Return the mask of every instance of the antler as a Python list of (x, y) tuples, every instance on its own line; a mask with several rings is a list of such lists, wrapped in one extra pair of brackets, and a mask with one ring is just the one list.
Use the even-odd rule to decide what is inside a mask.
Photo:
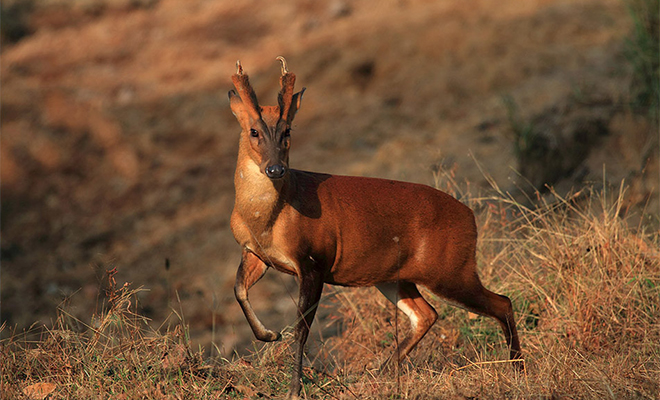
[(250, 117), (256, 120), (261, 118), (260, 110), (256, 94), (250, 84), (248, 75), (243, 73), (243, 69), (239, 59), (236, 64), (237, 70), (236, 74), (232, 75), (232, 81), (243, 103), (246, 107)]
[(282, 74), (283, 75), (287, 74), (288, 72), (286, 61), (284, 57), (283, 56), (279, 56), (275, 58), (277, 59), (275, 60), (279, 60), (282, 64), (281, 68)]
[(278, 102), (280, 110), (280, 118), (288, 116), (290, 107), (292, 102), (294, 86), (296, 77), (295, 78), (295, 74), (288, 72), (286, 61), (284, 57), (278, 56), (276, 59), (280, 61), (282, 65), (281, 66), (282, 75), (280, 81), (281, 89), (278, 95)]

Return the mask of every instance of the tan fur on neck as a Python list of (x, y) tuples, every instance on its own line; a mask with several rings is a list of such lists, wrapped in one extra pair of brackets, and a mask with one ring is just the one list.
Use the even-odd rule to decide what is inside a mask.
[[(243, 247), (247, 246), (253, 249), (270, 246), (272, 239), (271, 223), (275, 220), (274, 215), (280, 198), (278, 189), (271, 180), (262, 173), (258, 164), (247, 155), (243, 156), (239, 155), (239, 162), (236, 169), (234, 181), (236, 191), (235, 206), (232, 215), (232, 221), (231, 225), (237, 240)], [(239, 150), (239, 154), (248, 150), (244, 147), (250, 146), (242, 140)]]

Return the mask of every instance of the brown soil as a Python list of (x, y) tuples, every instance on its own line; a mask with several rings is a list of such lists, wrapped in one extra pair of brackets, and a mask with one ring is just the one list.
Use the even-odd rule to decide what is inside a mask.
[[(657, 207), (658, 180), (657, 159), (644, 163), (649, 153), (648, 123), (625, 108), (630, 73), (621, 49), (631, 26), (623, 2), (615, 0), (470, 1), (331, 1), (250, 2), (86, 0), (42, 2), (25, 15), (26, 30), (32, 33), (15, 43), (3, 43), (1, 64), (2, 102), (2, 321), (19, 329), (51, 321), (59, 304), (84, 322), (101, 303), (104, 271), (116, 265), (119, 279), (145, 288), (139, 306), (159, 326), (174, 310), (189, 322), (193, 339), (209, 348), (213, 339), (225, 354), (246, 349), (253, 337), (233, 297), (233, 278), (240, 256), (228, 226), (233, 199), (233, 176), (239, 128), (228, 108), (227, 93), (236, 60), (240, 58), (263, 104), (274, 104), (279, 70), (275, 56), (285, 55), (300, 87), (308, 87), (294, 130), (291, 163), (295, 168), (335, 173), (378, 176), (431, 184), (438, 166), (455, 169), (457, 176), (485, 189), (489, 186), (480, 167), (503, 188), (514, 190), (519, 181), (510, 124), (501, 96), (510, 95), (518, 106), (519, 118), (531, 121), (553, 110), (567, 110), (565, 104), (608, 104), (607, 133), (579, 155), (583, 160), (555, 183), (563, 187), (602, 179), (605, 164), (607, 181), (632, 180), (631, 201)], [(296, 283), (290, 278), (271, 273), (250, 292), (256, 309), (275, 330), (294, 322)]]

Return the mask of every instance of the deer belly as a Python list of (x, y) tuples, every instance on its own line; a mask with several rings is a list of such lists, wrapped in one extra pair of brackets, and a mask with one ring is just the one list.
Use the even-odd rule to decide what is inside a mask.
[(352, 251), (345, 251), (337, 258), (326, 279), (328, 283), (346, 286), (371, 286), (378, 283), (392, 281), (401, 279), (406, 280), (410, 278), (408, 275), (409, 269), (405, 267), (411, 263), (408, 255), (398, 250), (396, 245), (389, 248), (373, 248), (355, 249)]

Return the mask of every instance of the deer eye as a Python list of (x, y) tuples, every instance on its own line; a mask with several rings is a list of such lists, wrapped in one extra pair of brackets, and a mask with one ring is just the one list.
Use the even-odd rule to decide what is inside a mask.
[(259, 134), (257, 130), (255, 129), (250, 129), (250, 135), (251, 137), (255, 137), (255, 138), (259, 136)]
[(290, 137), (290, 133), (291, 129), (289, 128), (287, 128), (283, 133), (283, 137)]

